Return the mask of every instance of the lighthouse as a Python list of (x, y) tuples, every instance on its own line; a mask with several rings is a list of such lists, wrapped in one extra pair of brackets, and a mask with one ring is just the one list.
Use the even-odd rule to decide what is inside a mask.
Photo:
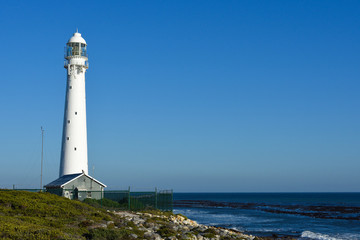
[(87, 46), (86, 42), (80, 33), (76, 32), (67, 42), (65, 50), (65, 62), (64, 66), (67, 71), (67, 75), (66, 94), (64, 116), (62, 142), (61, 156), (59, 177), (70, 174), (83, 173), (88, 174), (87, 134), (86, 113), (85, 75), (88, 68)]
[(81, 34), (77, 32), (68, 40), (65, 49), (65, 62), (64, 66), (67, 71), (66, 91), (64, 117), (63, 124), (62, 145), (61, 152), (59, 178), (46, 185), (45, 184), (46, 191), (52, 193), (72, 199), (77, 199), (82, 200), (86, 198), (102, 199), (104, 190), (106, 185), (88, 175), (87, 131), (86, 114), (85, 74), (88, 68), (87, 44)]

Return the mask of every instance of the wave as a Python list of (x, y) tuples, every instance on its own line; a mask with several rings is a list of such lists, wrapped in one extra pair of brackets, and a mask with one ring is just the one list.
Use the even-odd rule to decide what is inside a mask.
[(272, 213), (279, 214), (283, 214), (298, 215), (316, 218), (329, 219), (356, 220), (360, 220), (360, 207), (356, 206), (340, 206), (318, 205), (302, 205), (292, 204), (288, 205), (274, 204), (259, 203), (251, 202), (253, 203), (243, 202), (221, 202), (206, 200), (178, 200), (174, 202), (174, 207), (187, 208), (229, 208), (238, 209), (255, 210)]
[[(357, 221), (342, 221), (316, 218), (310, 220), (300, 214), (296, 217), (286, 215), (280, 216), (275, 216), (271, 214), (265, 214), (261, 213), (261, 209), (258, 208), (259, 205), (255, 205), (254, 210), (260, 210), (253, 212), (246, 208), (245, 211), (231, 210), (240, 208), (237, 204), (221, 211), (211, 206), (215, 202), (211, 202), (195, 201), (195, 208), (190, 201), (187, 209), (184, 205), (174, 209), (174, 213), (181, 213), (201, 224), (209, 225), (233, 229), (257, 236), (264, 237), (278, 236), (282, 238), (290, 237), (294, 239), (305, 240), (360, 240), (360, 229)], [(328, 227), (323, 233), (324, 226)], [(198, 206), (202, 203), (202, 207)]]
[(186, 215), (195, 214), (206, 214), (210, 213), (209, 211), (196, 209), (175, 209), (172, 211), (176, 214), (180, 213), (185, 215), (186, 213)]
[(332, 236), (325, 234), (312, 232), (310, 231), (305, 231), (301, 233), (301, 238), (317, 240), (355, 240), (359, 239), (360, 235), (351, 234), (347, 234)]
[(331, 237), (328, 235), (324, 234), (316, 233), (309, 231), (304, 231), (303, 233), (302, 231), (301, 237), (303, 238), (307, 238), (319, 240), (340, 240), (337, 238)]

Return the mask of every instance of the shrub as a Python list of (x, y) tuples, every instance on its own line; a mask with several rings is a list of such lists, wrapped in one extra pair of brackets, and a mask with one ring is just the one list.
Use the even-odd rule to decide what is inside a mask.
[(209, 228), (205, 230), (203, 236), (203, 237), (210, 238), (214, 238), (217, 233), (215, 230), (216, 229), (210, 228)]
[(161, 226), (159, 230), (157, 232), (160, 236), (165, 237), (169, 237), (178, 235), (177, 234), (177, 232), (173, 229), (166, 225), (162, 226)]

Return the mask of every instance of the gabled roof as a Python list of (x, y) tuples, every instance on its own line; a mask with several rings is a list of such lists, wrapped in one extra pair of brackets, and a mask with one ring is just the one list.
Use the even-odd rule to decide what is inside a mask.
[(64, 175), (61, 177), (46, 185), (44, 186), (47, 187), (61, 187), (67, 183), (84, 174), (82, 173), (77, 173), (79, 174), (74, 174)]
[(78, 174), (74, 174), (64, 175), (61, 177), (46, 185), (44, 186), (47, 188), (62, 187), (66, 185), (68, 183), (84, 175), (92, 180), (96, 182), (104, 187), (106, 187), (106, 185), (97, 180), (90, 176), (85, 174), (86, 173), (76, 173)]
[(83, 174), (92, 180), (96, 182), (104, 187), (108, 187), (107, 186), (94, 178), (90, 176), (85, 174), (84, 172)]

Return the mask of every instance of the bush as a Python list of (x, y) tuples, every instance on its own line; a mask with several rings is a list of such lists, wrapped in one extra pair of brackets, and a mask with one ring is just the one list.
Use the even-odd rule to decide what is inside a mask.
[(162, 226), (161, 226), (159, 230), (156, 232), (163, 237), (167, 237), (176, 236), (177, 234), (177, 232), (173, 229), (166, 225)]
[(109, 240), (126, 239), (130, 239), (129, 236), (130, 235), (125, 232), (121, 231), (116, 231), (112, 229), (96, 228), (98, 229), (93, 229), (91, 230), (87, 233), (83, 235), (87, 239), (92, 240), (90, 239), (103, 240)]
[(102, 209), (93, 207), (87, 204), (84, 204), (78, 201), (71, 200), (49, 193), (38, 193), (21, 191), (5, 190), (0, 190), (0, 239), (79, 239), (84, 233), (88, 232), (87, 227), (92, 223), (99, 224), (113, 219), (111, 214)]
[(209, 228), (205, 230), (203, 236), (203, 237), (210, 238), (214, 238), (217, 233), (215, 230), (216, 229), (210, 228)]

